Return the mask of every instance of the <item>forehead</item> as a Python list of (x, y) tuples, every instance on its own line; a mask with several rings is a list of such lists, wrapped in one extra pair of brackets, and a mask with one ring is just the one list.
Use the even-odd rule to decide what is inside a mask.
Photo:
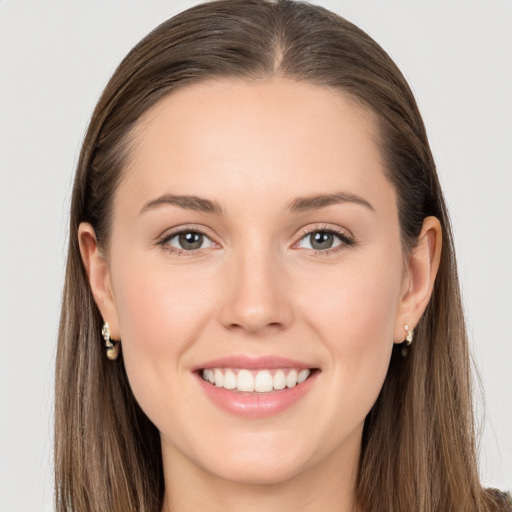
[(361, 195), (380, 196), (383, 187), (392, 188), (385, 177), (378, 148), (376, 124), (371, 113), (349, 97), (331, 88), (279, 78), (259, 82), (225, 81), (206, 82), (182, 88), (163, 98), (139, 120), (133, 135), (133, 142), (120, 192), (131, 191), (130, 201), (141, 206), (151, 195), (166, 193), (192, 194), (207, 197), (219, 195), (231, 200), (238, 195), (258, 199), (285, 201), (294, 196), (332, 191), (333, 187)]

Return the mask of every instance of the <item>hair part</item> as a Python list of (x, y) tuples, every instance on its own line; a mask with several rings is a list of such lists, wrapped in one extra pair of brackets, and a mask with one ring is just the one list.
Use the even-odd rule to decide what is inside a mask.
[(360, 511), (481, 512), (488, 510), (478, 477), (472, 412), (470, 362), (450, 224), (423, 122), (409, 85), (386, 52), (358, 27), (322, 7), (286, 0), (217, 0), (190, 8), (157, 27), (126, 56), (108, 83), (94, 111), (82, 147), (73, 188), (68, 256), (57, 352), (55, 426), (56, 507), (58, 511), (160, 511), (165, 491), (159, 433), (133, 398), (121, 357), (114, 363), (104, 357), (101, 335), (102, 318), (91, 294), (78, 243), (78, 227), (82, 221), (93, 225), (99, 246), (108, 248), (114, 199), (130, 154), (134, 130), (142, 115), (166, 95), (179, 88), (211, 79), (258, 80), (279, 76), (335, 89), (361, 103), (375, 116), (381, 152), (389, 180), (395, 187), (403, 245), (407, 251), (415, 245), (425, 217), (433, 215), (441, 221), (444, 241), (439, 271), (430, 303), (417, 327), (415, 343), (407, 358), (400, 357), (400, 345), (394, 349), (384, 386), (365, 422), (356, 498)]

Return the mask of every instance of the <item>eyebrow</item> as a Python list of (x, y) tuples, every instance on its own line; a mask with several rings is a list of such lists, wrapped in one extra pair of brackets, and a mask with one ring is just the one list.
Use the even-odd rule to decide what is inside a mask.
[[(323, 208), (334, 204), (347, 203), (345, 202), (359, 204), (372, 211), (375, 211), (372, 205), (367, 201), (361, 197), (355, 194), (344, 192), (339, 192), (331, 194), (315, 194), (308, 196), (301, 196), (294, 199), (286, 209), (293, 213), (298, 213)], [(149, 210), (157, 208), (166, 205), (172, 205), (191, 210), (218, 215), (223, 215), (223, 210), (218, 202), (192, 195), (185, 195), (163, 194), (157, 198), (146, 202), (139, 213), (139, 215)]]
[(185, 209), (218, 215), (222, 215), (223, 213), (222, 207), (216, 202), (211, 200), (190, 195), (183, 195), (163, 194), (157, 198), (146, 202), (139, 213), (139, 215), (149, 210), (157, 208), (166, 205), (173, 205)]
[(323, 208), (334, 204), (345, 203), (353, 203), (358, 204), (374, 212), (375, 210), (369, 202), (358, 195), (346, 192), (338, 192), (331, 194), (315, 194), (308, 196), (299, 197), (292, 201), (288, 207), (288, 210), (292, 212), (298, 213)]

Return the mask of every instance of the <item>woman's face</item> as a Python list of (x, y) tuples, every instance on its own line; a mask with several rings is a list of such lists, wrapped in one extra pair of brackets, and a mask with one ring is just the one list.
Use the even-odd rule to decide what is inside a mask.
[(219, 81), (183, 88), (162, 100), (139, 121), (124, 177), (115, 196), (107, 275), (113, 295), (112, 331), (122, 339), (122, 352), (132, 390), (139, 404), (161, 433), (164, 461), (178, 471), (199, 470), (233, 481), (279, 482), (321, 466), (348, 463), (354, 469), (359, 453), (363, 422), (378, 395), (386, 375), (393, 343), (404, 339), (402, 301), (409, 287), (401, 244), (394, 188), (385, 176), (371, 116), (341, 93), (323, 87), (281, 79), (256, 82)]

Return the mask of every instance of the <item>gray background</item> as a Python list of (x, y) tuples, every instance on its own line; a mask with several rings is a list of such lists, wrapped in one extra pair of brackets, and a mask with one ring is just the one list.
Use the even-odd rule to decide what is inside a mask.
[[(52, 510), (52, 402), (55, 347), (65, 255), (67, 219), (72, 176), (87, 121), (105, 83), (122, 57), (140, 38), (161, 21), (196, 2), (172, 0), (94, 0), (75, 2), (63, 0), (0, 0), (0, 452), (0, 511)], [(484, 433), (481, 438), (481, 472), (484, 483), (507, 489), (512, 488), (512, 337), (509, 321), (512, 314), (512, 62), (512, 0), (335, 0), (318, 2), (334, 10), (365, 29), (391, 54), (410, 82), (422, 110), (453, 220), (472, 346), (481, 376), (486, 400), (476, 399)]]

